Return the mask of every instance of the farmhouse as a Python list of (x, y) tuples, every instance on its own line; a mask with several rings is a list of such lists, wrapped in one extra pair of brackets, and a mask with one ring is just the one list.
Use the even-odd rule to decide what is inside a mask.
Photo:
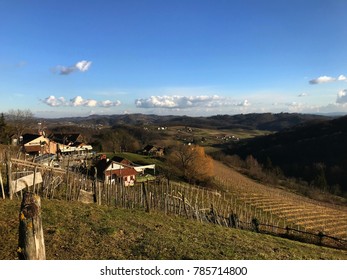
[(125, 185), (123, 186), (132, 186), (135, 184), (137, 172), (134, 168), (128, 167), (123, 167), (125, 168), (106, 170), (105, 172), (105, 176), (106, 180), (113, 182), (117, 182), (123, 184)]
[(153, 171), (150, 173), (155, 175), (155, 164), (143, 165), (137, 165), (125, 158), (117, 156), (114, 156), (111, 160), (107, 159), (106, 155), (101, 155), (97, 161), (95, 165), (97, 172), (98, 177), (106, 182), (116, 183), (114, 182), (120, 183), (125, 185), (123, 186), (133, 186), (137, 179), (141, 178), (143, 179), (146, 174), (145, 171), (149, 169)]
[(21, 144), (23, 144), (24, 150), (26, 153), (31, 154), (55, 154), (57, 151), (57, 143), (54, 141), (49, 139), (42, 135), (32, 134), (24, 134), (20, 139)]
[(109, 160), (105, 158), (102, 158), (102, 159), (98, 161), (96, 165), (97, 171), (97, 173), (99, 177), (100, 178), (106, 182), (123, 184), (125, 186), (133, 186), (136, 180), (136, 176), (138, 173), (133, 167), (128, 165), (116, 162), (112, 160)]
[(59, 153), (62, 155), (70, 154), (79, 155), (84, 155), (90, 153), (93, 148), (92, 146), (85, 143), (84, 138), (81, 134), (77, 133), (66, 134), (62, 133), (54, 133), (50, 135), (50, 138), (59, 143), (58, 145)]
[(65, 153), (82, 155), (87, 154), (92, 150), (92, 146), (87, 144), (83, 142), (79, 142), (78, 140), (83, 140), (83, 137), (79, 134), (70, 134), (66, 135), (62, 134), (52, 134), (48, 137), (42, 132), (38, 134), (32, 134), (28, 133), (24, 134), (17, 139), (16, 138), (12, 138), (13, 145), (18, 145), (22, 146), (23, 150), (26, 154), (35, 155), (35, 156), (40, 155), (40, 156), (48, 154), (51, 155), (59, 154), (61, 155)]
[(145, 146), (142, 152), (144, 154), (150, 156), (159, 157), (163, 157), (164, 155), (164, 148), (160, 147), (156, 147), (152, 145), (149, 145)]

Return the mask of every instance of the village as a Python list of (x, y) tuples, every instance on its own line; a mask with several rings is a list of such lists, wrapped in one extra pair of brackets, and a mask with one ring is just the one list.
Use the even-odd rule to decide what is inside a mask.
[[(151, 180), (155, 179), (156, 172), (156, 168), (155, 164), (144, 164), (146, 165), (137, 164), (121, 156), (112, 156), (110, 159), (106, 153), (101, 153), (97, 154), (93, 149), (92, 145), (88, 144), (82, 134), (78, 133), (52, 133), (48, 135), (43, 131), (40, 130), (38, 134), (25, 133), (17, 139), (13, 136), (12, 141), (12, 146), (18, 147), (21, 152), (24, 156), (24, 160), (45, 166), (72, 171), (78, 173), (84, 174), (88, 177), (92, 178), (96, 177), (104, 182), (114, 184), (120, 184), (127, 187), (134, 186), (136, 181)], [(151, 145), (147, 145), (138, 152), (142, 155), (156, 158), (164, 156), (164, 149)], [(17, 181), (22, 181), (22, 178), (15, 176)]]

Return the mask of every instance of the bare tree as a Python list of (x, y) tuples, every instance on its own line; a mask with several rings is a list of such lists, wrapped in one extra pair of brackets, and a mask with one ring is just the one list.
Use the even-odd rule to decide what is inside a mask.
[(197, 145), (187, 145), (179, 144), (174, 148), (172, 152), (168, 157), (168, 161), (172, 168), (177, 170), (175, 171), (181, 174), (180, 175), (186, 178), (190, 182), (199, 181), (203, 181), (207, 180), (212, 176), (213, 172), (213, 163), (212, 158), (205, 154), (204, 148)]
[(8, 123), (11, 127), (16, 135), (17, 139), (23, 134), (26, 129), (30, 128), (34, 121), (34, 117), (32, 112), (28, 109), (24, 110), (16, 109), (18, 110), (10, 110), (7, 115), (6, 118)]

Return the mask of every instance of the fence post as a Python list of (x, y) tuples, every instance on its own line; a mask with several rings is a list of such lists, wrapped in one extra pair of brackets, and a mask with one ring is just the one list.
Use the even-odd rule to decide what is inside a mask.
[(148, 198), (147, 191), (146, 187), (144, 182), (142, 182), (142, 189), (143, 195), (145, 202), (145, 206), (146, 210), (145, 211), (149, 213), (150, 211)]
[(41, 214), (41, 201), (39, 196), (29, 192), (24, 193), (21, 205), (19, 217), (20, 222), (19, 227), (19, 232), (18, 249), (17, 251), (19, 259), (26, 260), (46, 260), (45, 248), (42, 223)]
[(98, 202), (97, 187), (97, 169), (98, 168), (94, 167), (94, 179), (92, 184), (93, 186), (93, 193), (94, 203), (97, 203)]
[(186, 205), (185, 192), (183, 192), (182, 195), (183, 208), (187, 219), (189, 218), (189, 217)]
[(7, 182), (9, 194), (10, 200), (14, 199), (13, 198), (13, 192), (12, 175), (12, 164), (9, 153), (6, 153), (6, 158), (7, 176)]
[(252, 228), (255, 232), (259, 233), (259, 223), (258, 219), (254, 217), (251, 222), (252, 226)]
[(0, 167), (0, 182), (2, 194), (2, 198), (5, 199), (5, 194), (3, 182), (2, 175), (1, 165)]
[(229, 226), (233, 228), (238, 228), (239, 226), (239, 220), (237, 214), (233, 213), (229, 215)]

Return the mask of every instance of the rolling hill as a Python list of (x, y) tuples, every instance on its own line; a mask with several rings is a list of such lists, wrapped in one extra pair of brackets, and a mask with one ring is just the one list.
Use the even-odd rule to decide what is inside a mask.
[(335, 119), (327, 120), (322, 120), (301, 124), (270, 135), (258, 137), (244, 141), (228, 150), (227, 153), (232, 154), (236, 154), (244, 158), (251, 154), (260, 162), (266, 165), (269, 161), (275, 166), (279, 166), (286, 176), (300, 178), (324, 190), (330, 190), (338, 194), (347, 193), (347, 160), (346, 156), (347, 152), (347, 116)]
[(70, 124), (90, 126), (101, 125), (110, 127), (120, 125), (133, 125), (137, 126), (142, 125), (167, 126), (183, 125), (185, 126), (209, 128), (220, 129), (240, 128), (273, 131), (277, 131), (296, 125), (317, 120), (329, 120), (331, 117), (316, 115), (289, 113), (271, 114), (273, 113), (265, 113), (261, 114), (249, 114), (227, 115), (219, 115), (208, 117), (175, 116), (171, 115), (166, 116), (139, 114), (107, 115), (93, 115), (86, 117), (77, 117), (53, 119), (48, 119), (44, 122), (51, 125), (64, 124)]

